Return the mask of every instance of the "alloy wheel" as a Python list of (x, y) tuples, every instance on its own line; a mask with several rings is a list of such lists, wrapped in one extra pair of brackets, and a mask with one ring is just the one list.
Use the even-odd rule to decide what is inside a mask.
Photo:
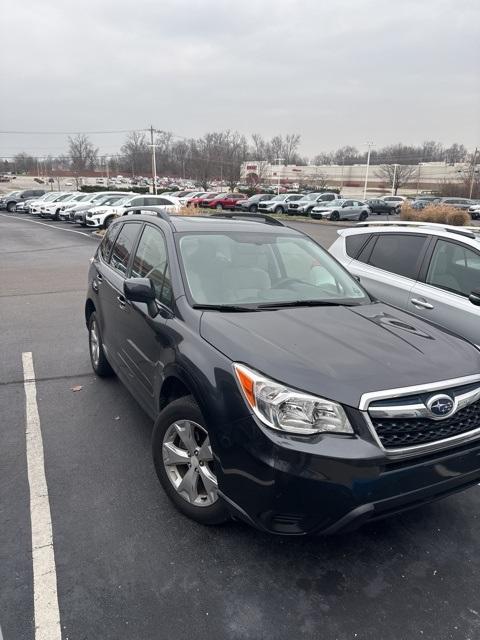
[(95, 367), (97, 367), (99, 362), (100, 352), (100, 343), (96, 321), (94, 319), (91, 324), (89, 338), (90, 336), (90, 350), (92, 361)]
[(218, 484), (213, 468), (214, 461), (208, 433), (201, 425), (190, 420), (179, 420), (170, 425), (166, 431), (163, 439), (162, 448), (163, 462), (167, 476), (178, 494), (187, 502), (196, 506), (211, 506), (218, 500)]

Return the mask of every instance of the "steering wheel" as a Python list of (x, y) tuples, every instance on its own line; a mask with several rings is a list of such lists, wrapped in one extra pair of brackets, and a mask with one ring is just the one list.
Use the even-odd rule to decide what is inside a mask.
[(285, 285), (293, 284), (297, 283), (302, 284), (306, 284), (306, 283), (299, 279), (295, 278), (282, 278), (273, 285), (272, 288), (274, 289), (283, 287)]

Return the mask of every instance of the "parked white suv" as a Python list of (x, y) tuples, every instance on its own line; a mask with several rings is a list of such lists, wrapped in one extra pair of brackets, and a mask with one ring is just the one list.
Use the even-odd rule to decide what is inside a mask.
[(278, 194), (269, 200), (263, 201), (258, 204), (258, 211), (261, 213), (287, 213), (290, 203), (301, 199), (305, 196), (302, 194)]
[(87, 212), (85, 220), (87, 226), (94, 227), (102, 227), (107, 228), (116, 217), (122, 215), (128, 207), (140, 207), (156, 206), (161, 207), (170, 213), (178, 213), (181, 208), (180, 201), (176, 198), (170, 196), (158, 195), (136, 195), (138, 196), (124, 198), (118, 201), (112, 206), (101, 205), (92, 209)]
[[(404, 222), (380, 223), (367, 223), (338, 231), (339, 237), (329, 250), (360, 282), (372, 296), (441, 326), (463, 337), (480, 346), (480, 230), (476, 227), (457, 227), (437, 224)], [(388, 318), (380, 319), (381, 322), (388, 322)]]

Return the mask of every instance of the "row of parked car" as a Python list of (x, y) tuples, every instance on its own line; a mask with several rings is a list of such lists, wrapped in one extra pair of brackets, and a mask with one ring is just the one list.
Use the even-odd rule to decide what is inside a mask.
[[(69, 192), (49, 192), (39, 189), (13, 192), (0, 198), (0, 209), (23, 212), (55, 220), (63, 220), (89, 227), (106, 228), (129, 207), (161, 206), (170, 214), (179, 213), (182, 207), (191, 207), (219, 211), (225, 210), (255, 213), (282, 214), (308, 216), (314, 219), (335, 221), (346, 219), (364, 221), (372, 214), (397, 214), (406, 199), (402, 196), (387, 196), (365, 200), (356, 198), (345, 198), (334, 192), (314, 193), (256, 194), (250, 197), (245, 194), (236, 192), (208, 192), (191, 190), (167, 192), (158, 195), (133, 193), (129, 191), (102, 191), (93, 193)], [(439, 198), (432, 196), (419, 196), (413, 203), (413, 207), (421, 209), (428, 204), (446, 204), (456, 208), (467, 209), (473, 219), (480, 218), (480, 204), (464, 198)]]
[[(54, 220), (61, 220), (90, 227), (107, 228), (116, 217), (122, 215), (127, 208), (133, 206), (143, 207), (154, 206), (160, 206), (170, 213), (178, 213), (183, 205), (181, 199), (163, 195), (137, 194), (130, 192), (101, 191), (94, 193), (68, 192), (46, 192), (36, 197), (17, 199), (14, 206), (7, 196), (3, 205), (10, 212), (15, 211)], [(0, 208), (2, 204), (0, 199)]]

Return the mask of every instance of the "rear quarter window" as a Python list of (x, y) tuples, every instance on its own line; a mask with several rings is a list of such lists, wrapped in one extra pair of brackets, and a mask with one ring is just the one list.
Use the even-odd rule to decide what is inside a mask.
[(356, 259), (359, 255), (362, 249), (371, 237), (371, 234), (367, 233), (365, 234), (356, 234), (347, 236), (345, 242), (346, 252), (349, 257)]
[(412, 279), (416, 279), (418, 271), (418, 266), (427, 240), (425, 236), (409, 234), (386, 234), (379, 234), (373, 247), (370, 257), (368, 261), (370, 265), (386, 271)]

